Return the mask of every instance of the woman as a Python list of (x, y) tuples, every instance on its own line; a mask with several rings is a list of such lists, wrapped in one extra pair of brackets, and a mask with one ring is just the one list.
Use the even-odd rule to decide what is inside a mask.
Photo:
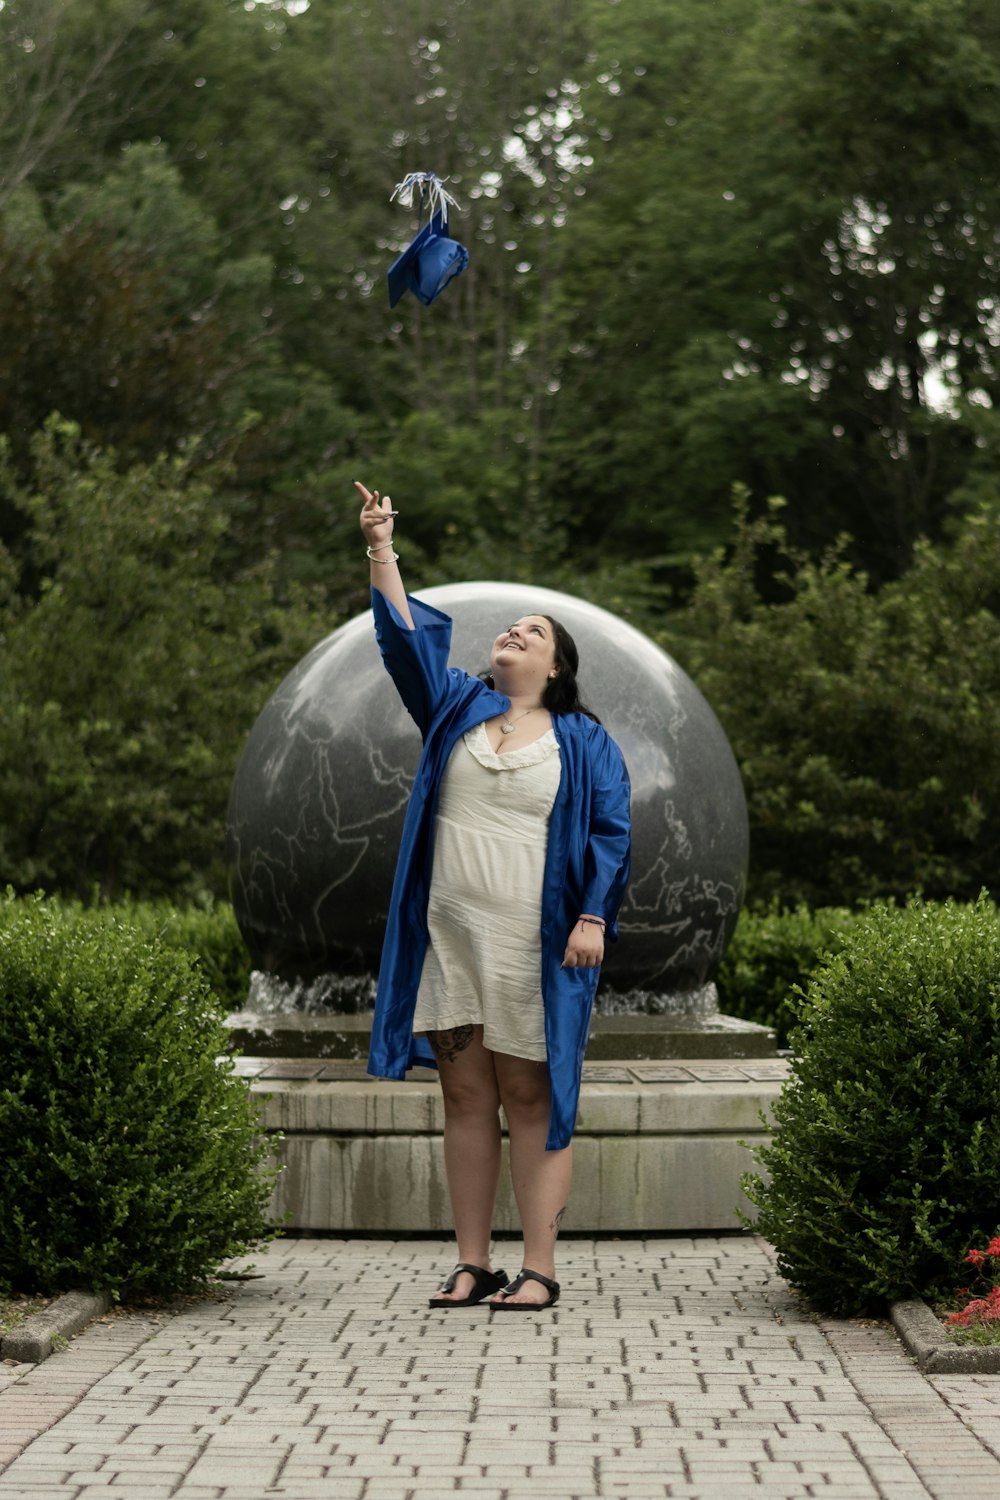
[[(612, 937), (629, 870), (629, 781), (619, 749), (577, 698), (575, 646), (563, 627), (545, 615), (525, 615), (496, 637), (485, 681), (448, 666), (450, 619), (405, 593), (397, 566), (391, 501), (355, 483), (364, 503), (359, 522), (368, 544), (376, 632), (384, 662), (425, 741), (402, 836), (379, 978), (368, 1071), (400, 1079), (415, 1061), (437, 1065), (443, 1093), (445, 1162), (460, 1262), (429, 1305), (442, 1308), (466, 1307), (488, 1299), (493, 1310), (524, 1311), (556, 1304), (555, 1243), (571, 1185), (571, 1149), (590, 1014), (606, 937)], [(511, 1180), (524, 1232), (523, 1270), (512, 1282), (490, 1266), (492, 1221), (500, 1169), (500, 1106), (508, 1123)]]

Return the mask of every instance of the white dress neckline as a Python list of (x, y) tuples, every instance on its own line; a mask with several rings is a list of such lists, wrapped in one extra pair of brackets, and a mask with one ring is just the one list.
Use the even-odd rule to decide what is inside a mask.
[(551, 725), (544, 734), (523, 747), (501, 753), (494, 750), (487, 735), (485, 722), (481, 722), (464, 735), (464, 743), (469, 751), (481, 765), (492, 770), (523, 768), (541, 763), (559, 747)]

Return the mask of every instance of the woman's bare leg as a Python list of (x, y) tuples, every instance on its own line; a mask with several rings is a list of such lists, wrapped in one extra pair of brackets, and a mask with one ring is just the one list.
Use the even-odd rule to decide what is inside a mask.
[[(457, 1242), (457, 1259), (489, 1269), (493, 1219), (501, 1159), (500, 1099), (494, 1065), (494, 1055), (483, 1047), (483, 1027), (468, 1025), (427, 1034), (437, 1060), (445, 1110), (444, 1143), (445, 1166)], [(463, 1300), (473, 1289), (473, 1278), (465, 1272), (458, 1277), (453, 1293), (439, 1295), (448, 1300)]]
[[(572, 1171), (572, 1147), (550, 1152), (545, 1149), (550, 1113), (550, 1088), (546, 1064), (497, 1053), (493, 1054), (501, 1101), (508, 1120), (511, 1180), (522, 1223), (524, 1243), (523, 1266), (554, 1279), (556, 1238), (568, 1200)], [(512, 1300), (517, 1302), (544, 1303), (550, 1295), (541, 1284), (528, 1280)]]

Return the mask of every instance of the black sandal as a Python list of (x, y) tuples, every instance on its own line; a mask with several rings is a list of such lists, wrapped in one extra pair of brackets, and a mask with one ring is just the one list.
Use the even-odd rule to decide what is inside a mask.
[(494, 1272), (469, 1263), (458, 1263), (440, 1290), (444, 1292), (452, 1292), (457, 1284), (458, 1275), (463, 1272), (469, 1273), (473, 1277), (474, 1285), (472, 1293), (463, 1299), (432, 1297), (428, 1302), (429, 1307), (446, 1309), (472, 1306), (481, 1302), (504, 1287), (507, 1280), (505, 1271), (501, 1270)]
[[(513, 1281), (503, 1289), (504, 1301), (490, 1301), (490, 1311), (508, 1310), (521, 1312), (545, 1310), (554, 1306), (558, 1300), (560, 1292), (560, 1284), (539, 1273), (529, 1269), (523, 1269)], [(548, 1299), (542, 1303), (520, 1303), (507, 1300), (510, 1295), (516, 1293), (529, 1278), (541, 1284), (550, 1291)]]

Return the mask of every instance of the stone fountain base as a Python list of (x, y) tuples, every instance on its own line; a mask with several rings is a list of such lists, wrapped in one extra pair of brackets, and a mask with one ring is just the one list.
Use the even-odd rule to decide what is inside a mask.
[[(752, 1211), (740, 1187), (740, 1173), (753, 1167), (752, 1151), (768, 1139), (766, 1123), (788, 1072), (788, 1063), (773, 1056), (726, 1061), (702, 1058), (586, 1063), (574, 1152), (574, 1187), (563, 1228), (579, 1232), (688, 1232), (739, 1228), (738, 1210)], [(443, 1160), (443, 1108), (434, 1072), (415, 1068), (404, 1083), (368, 1079), (361, 1061), (243, 1056), (235, 1066), (260, 1100), (263, 1128), (276, 1134), (275, 1156), (283, 1168), (272, 1207), (291, 1229), (340, 1232), (449, 1232), (451, 1224)], [(499, 1231), (517, 1230), (518, 1220), (504, 1171), (495, 1224)]]
[[(702, 1058), (709, 1059), (774, 1058), (775, 1040), (773, 1029), (719, 1013), (717, 1007), (702, 1014), (688, 1013), (659, 1014), (597, 1013), (592, 1018), (586, 1056), (590, 1060)], [(245, 1054), (289, 1058), (364, 1060), (368, 1054), (372, 1014), (307, 1013), (296, 1009), (264, 1013), (249, 1009), (229, 1015), (226, 1022), (235, 1049)]]

